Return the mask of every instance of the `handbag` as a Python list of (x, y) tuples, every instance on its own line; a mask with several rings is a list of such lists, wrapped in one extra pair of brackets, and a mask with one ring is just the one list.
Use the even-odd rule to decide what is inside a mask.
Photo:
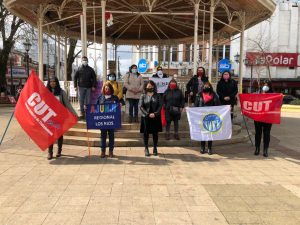
[(179, 107), (171, 106), (169, 112), (170, 110), (170, 113), (174, 115), (178, 115), (181, 114), (181, 108)]
[(167, 124), (165, 114), (165, 108), (166, 107), (162, 106), (161, 113), (161, 119), (162, 125), (164, 128)]

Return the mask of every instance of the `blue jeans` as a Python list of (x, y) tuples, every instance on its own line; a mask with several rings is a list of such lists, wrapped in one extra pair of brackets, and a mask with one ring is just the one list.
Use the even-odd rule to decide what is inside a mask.
[(89, 88), (79, 87), (79, 94), (80, 110), (83, 115), (84, 113), (84, 105), (86, 105), (90, 104), (91, 96), (91, 88)]
[(135, 116), (136, 118), (138, 115), (138, 111), (139, 99), (128, 99), (129, 103), (129, 116), (131, 117)]
[(102, 151), (105, 151), (106, 149), (106, 142), (107, 134), (108, 132), (109, 140), (109, 151), (113, 151), (114, 147), (114, 129), (110, 129), (106, 130), (105, 129), (101, 129), (101, 137), (100, 146)]

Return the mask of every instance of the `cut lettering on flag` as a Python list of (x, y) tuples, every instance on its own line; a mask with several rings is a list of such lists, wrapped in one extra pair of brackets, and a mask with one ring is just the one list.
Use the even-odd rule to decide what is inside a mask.
[(199, 107), (186, 107), (187, 114), (190, 130), (191, 140), (200, 141), (207, 141), (222, 140), (231, 139), (232, 133), (232, 125), (230, 111), (230, 105), (224, 106)]
[(15, 116), (21, 126), (34, 142), (39, 146), (41, 150), (44, 150), (52, 144), (70, 128), (77, 123), (77, 117), (74, 115), (58, 101), (52, 93), (45, 87), (43, 83), (37, 76), (33, 70), (30, 76), (25, 85), (22, 91), (16, 106), (15, 111)]
[(239, 97), (241, 106), (242, 114), (256, 121), (274, 124), (280, 124), (281, 120), (281, 110), (283, 98), (283, 94), (273, 93), (267, 93), (265, 94), (239, 94)]

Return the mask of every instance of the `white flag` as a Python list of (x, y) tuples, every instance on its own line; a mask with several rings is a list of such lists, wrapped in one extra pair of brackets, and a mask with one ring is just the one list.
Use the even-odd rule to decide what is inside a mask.
[(169, 83), (171, 80), (171, 78), (151, 78), (153, 77), (149, 78), (149, 80), (152, 80), (156, 85), (157, 89), (157, 93), (162, 93), (162, 94), (167, 90)]
[(232, 133), (232, 126), (230, 108), (228, 104), (223, 106), (199, 107), (186, 107), (187, 114), (190, 130), (191, 139), (197, 141), (223, 140), (227, 139), (231, 139)]

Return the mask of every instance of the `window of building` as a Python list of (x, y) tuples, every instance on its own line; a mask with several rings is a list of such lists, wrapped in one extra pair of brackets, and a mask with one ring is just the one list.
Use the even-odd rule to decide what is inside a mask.
[(172, 51), (171, 54), (171, 61), (173, 62), (177, 62), (178, 60), (178, 46), (172, 46), (171, 51)]

